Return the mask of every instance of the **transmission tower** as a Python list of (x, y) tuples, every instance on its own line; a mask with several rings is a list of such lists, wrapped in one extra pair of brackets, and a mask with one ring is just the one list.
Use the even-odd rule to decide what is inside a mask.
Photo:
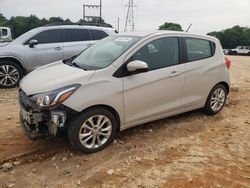
[(129, 0), (128, 4), (125, 6), (128, 7), (126, 19), (124, 31), (126, 32), (127, 31), (134, 31), (135, 27), (134, 16), (134, 8), (137, 6), (135, 5), (133, 0)]

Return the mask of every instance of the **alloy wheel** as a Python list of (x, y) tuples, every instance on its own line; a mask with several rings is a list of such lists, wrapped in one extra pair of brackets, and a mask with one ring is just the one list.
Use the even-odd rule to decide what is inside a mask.
[(85, 147), (89, 149), (95, 149), (99, 148), (105, 144), (109, 139), (111, 135), (112, 131), (112, 124), (109, 118), (103, 115), (96, 115), (87, 119), (82, 125), (79, 132), (79, 137), (81, 144)]
[(0, 68), (0, 83), (2, 86), (6, 86), (6, 87), (15, 85), (19, 80), (20, 76), (19, 71), (14, 66), (10, 65), (1, 65)]
[(215, 112), (220, 111), (224, 104), (226, 99), (226, 95), (225, 91), (221, 88), (219, 88), (215, 90), (211, 97), (210, 103), (211, 109)]

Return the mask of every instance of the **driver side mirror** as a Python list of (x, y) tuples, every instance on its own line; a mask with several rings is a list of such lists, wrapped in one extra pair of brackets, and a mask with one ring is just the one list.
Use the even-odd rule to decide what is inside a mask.
[(30, 48), (34, 48), (35, 45), (38, 45), (38, 41), (35, 39), (33, 39), (29, 41), (29, 46)]
[(148, 64), (145, 62), (138, 60), (134, 60), (136, 61), (133, 61), (127, 64), (127, 68), (128, 72), (133, 73), (138, 73), (147, 72), (148, 70)]

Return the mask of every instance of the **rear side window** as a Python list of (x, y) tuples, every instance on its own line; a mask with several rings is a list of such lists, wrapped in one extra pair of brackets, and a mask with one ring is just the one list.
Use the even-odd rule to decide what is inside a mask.
[(108, 36), (108, 34), (103, 31), (99, 30), (89, 30), (90, 33), (92, 37), (92, 40), (99, 40), (104, 38)]
[(64, 29), (64, 42), (74, 42), (85, 41), (89, 41), (90, 39), (90, 38), (88, 30), (84, 29)]
[(207, 40), (192, 38), (186, 38), (186, 42), (187, 50), (188, 60), (189, 62), (194, 61), (200, 60), (208, 58), (212, 56), (214, 52), (214, 43), (211, 44), (211, 42)]
[(25, 44), (28, 44), (30, 40), (34, 40), (33, 39), (37, 40), (39, 44), (57, 43), (63, 42), (62, 41), (62, 30), (56, 29), (54, 30), (50, 30), (44, 31), (38, 34), (31, 38), (27, 41), (26, 40)]

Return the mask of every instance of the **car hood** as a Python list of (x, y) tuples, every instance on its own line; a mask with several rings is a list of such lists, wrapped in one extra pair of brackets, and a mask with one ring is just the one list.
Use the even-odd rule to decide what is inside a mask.
[(59, 62), (54, 63), (44, 66), (43, 66), (33, 71), (23, 78), (20, 83), (20, 87), (27, 95), (31, 95), (40, 93), (47, 92), (64, 87), (69, 85), (76, 84), (80, 84), (82, 85), (87, 82), (91, 78), (95, 71), (84, 71), (83, 69), (75, 68), (77, 67), (72, 67), (63, 63), (61, 61)]

